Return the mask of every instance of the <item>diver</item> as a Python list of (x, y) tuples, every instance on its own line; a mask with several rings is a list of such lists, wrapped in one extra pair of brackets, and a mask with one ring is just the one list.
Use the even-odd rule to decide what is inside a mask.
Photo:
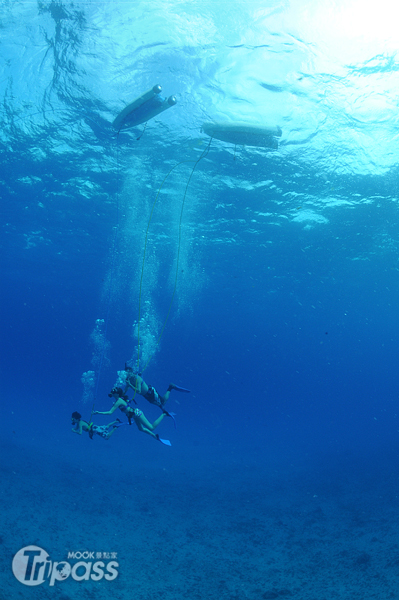
[(139, 374), (134, 373), (133, 369), (125, 363), (126, 384), (124, 391), (125, 394), (129, 387), (133, 389), (135, 393), (142, 395), (149, 402), (161, 408), (163, 412), (170, 416), (164, 408), (164, 406), (168, 399), (172, 390), (188, 393), (191, 391), (171, 383), (163, 396), (159, 394), (154, 387), (148, 385)]
[(148, 434), (165, 445), (171, 446), (170, 440), (161, 439), (158, 434), (153, 433), (153, 431), (161, 422), (165, 416), (170, 416), (174, 419), (174, 413), (167, 413), (165, 410), (152, 425), (145, 416), (142, 411), (137, 408), (130, 406), (128, 398), (120, 387), (114, 387), (108, 395), (109, 397), (114, 398), (114, 403), (112, 407), (109, 411), (93, 411), (93, 414), (110, 415), (118, 408), (127, 416), (130, 425), (133, 420), (140, 431)]
[(94, 425), (93, 423), (88, 423), (82, 419), (80, 414), (76, 411), (72, 413), (72, 423), (74, 426), (71, 431), (80, 435), (81, 435), (83, 430), (89, 432), (89, 436), (92, 440), (95, 433), (96, 434), (105, 439), (108, 440), (111, 436), (116, 430), (120, 426), (124, 424), (118, 419), (107, 425), (101, 426)]

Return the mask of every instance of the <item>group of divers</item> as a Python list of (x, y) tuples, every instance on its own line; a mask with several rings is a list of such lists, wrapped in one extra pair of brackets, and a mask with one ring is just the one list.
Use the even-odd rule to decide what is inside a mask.
[[(175, 413), (169, 412), (165, 409), (165, 405), (169, 397), (172, 390), (188, 393), (190, 390), (170, 383), (164, 395), (160, 395), (154, 387), (147, 385), (139, 373), (135, 373), (131, 367), (125, 364), (125, 370), (118, 372), (118, 378), (117, 383), (108, 395), (114, 401), (110, 410), (106, 411), (92, 411), (92, 415), (111, 415), (119, 408), (126, 416), (130, 425), (134, 422), (140, 431), (149, 435), (163, 444), (171, 446), (170, 440), (162, 439), (154, 431), (165, 417), (172, 417), (176, 428)], [(72, 415), (73, 432), (81, 435), (83, 431), (88, 432), (90, 438), (93, 439), (94, 434), (108, 440), (119, 427), (126, 424), (122, 422), (119, 418), (107, 425), (96, 425), (92, 422), (88, 422), (83, 420), (79, 412), (75, 411)], [(143, 396), (147, 401), (159, 407), (163, 413), (151, 424), (140, 409), (131, 405), (132, 402), (137, 405), (136, 399), (136, 394)], [(133, 389), (134, 395), (130, 401), (127, 395), (129, 388)]]

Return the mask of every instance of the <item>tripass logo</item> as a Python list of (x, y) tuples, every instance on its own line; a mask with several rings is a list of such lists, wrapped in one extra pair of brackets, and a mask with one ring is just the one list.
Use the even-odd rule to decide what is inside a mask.
[(49, 586), (54, 586), (55, 581), (63, 581), (70, 576), (76, 581), (82, 581), (86, 580), (99, 581), (104, 578), (109, 581), (114, 580), (118, 575), (117, 567), (119, 567), (119, 563), (113, 560), (106, 563), (101, 560), (94, 561), (86, 559), (102, 558), (116, 557), (116, 553), (72, 552), (68, 552), (68, 559), (78, 559), (80, 560), (72, 566), (66, 561), (51, 561), (49, 554), (44, 550), (37, 546), (32, 545), (23, 548), (17, 552), (13, 559), (12, 568), (15, 577), (23, 584), (29, 586), (36, 586), (41, 584), (48, 580)]

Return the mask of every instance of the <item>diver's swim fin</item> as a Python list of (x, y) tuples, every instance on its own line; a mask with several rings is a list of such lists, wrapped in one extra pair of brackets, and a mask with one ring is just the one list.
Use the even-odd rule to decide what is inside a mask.
[(176, 413), (172, 412), (169, 412), (163, 408), (162, 410), (166, 415), (167, 416), (172, 418), (173, 420), (175, 429), (177, 428), (176, 424), (176, 420), (175, 419)]
[(171, 442), (170, 441), (165, 439), (161, 439), (157, 433), (156, 435), (156, 439), (162, 443), (163, 444), (169, 446), (171, 446)]
[(190, 390), (187, 389), (176, 385), (174, 384), (170, 384), (168, 388), (168, 390), (175, 390), (180, 392), (189, 393), (190, 393)]

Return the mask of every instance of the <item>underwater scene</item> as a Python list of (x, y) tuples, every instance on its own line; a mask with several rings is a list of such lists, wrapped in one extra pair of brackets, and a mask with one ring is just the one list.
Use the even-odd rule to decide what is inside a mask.
[(398, 8), (389, 0), (136, 0), (2, 0), (0, 7), (1, 391), (2, 434), (1, 439), (0, 600), (399, 600), (399, 111)]

